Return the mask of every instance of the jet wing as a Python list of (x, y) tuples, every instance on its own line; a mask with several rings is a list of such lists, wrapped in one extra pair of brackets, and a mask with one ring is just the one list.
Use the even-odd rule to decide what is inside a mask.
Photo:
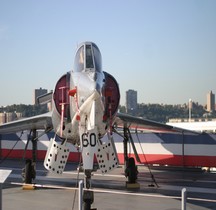
[(31, 117), (14, 121), (0, 125), (0, 134), (4, 134), (13, 133), (20, 131), (26, 130), (37, 129), (42, 129), (47, 130), (45, 129), (50, 129), (53, 127), (52, 123), (52, 119), (51, 117), (52, 113), (50, 112), (44, 114)]
[(197, 134), (198, 133), (190, 130), (187, 130), (182, 128), (176, 127), (169, 125), (146, 119), (132, 116), (127, 114), (119, 113), (117, 113), (116, 118), (114, 122), (114, 127), (119, 128), (127, 127), (128, 128), (136, 130), (140, 130), (152, 132), (180, 132), (180, 133), (184, 132), (195, 133)]

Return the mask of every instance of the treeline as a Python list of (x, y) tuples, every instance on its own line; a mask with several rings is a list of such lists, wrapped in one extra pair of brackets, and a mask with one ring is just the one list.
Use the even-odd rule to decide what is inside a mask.
[(21, 104), (17, 105), (16, 104), (12, 105), (4, 107), (0, 107), (0, 111), (1, 113), (6, 112), (11, 113), (15, 112), (18, 113), (22, 113), (22, 117), (29, 117), (41, 114), (46, 113), (48, 110), (46, 105), (29, 105)]
[[(129, 111), (128, 114), (132, 114), (131, 115), (149, 119), (152, 120), (165, 123), (166, 122), (170, 119), (173, 118), (188, 118), (189, 116), (189, 110), (187, 105), (186, 104), (180, 105), (174, 105), (152, 104), (138, 104), (137, 108), (138, 109)], [(46, 105), (29, 105), (21, 104), (17, 105), (15, 104), (8, 106), (4, 107), (0, 107), (0, 113), (5, 112), (13, 112), (22, 113), (22, 117), (28, 117), (46, 113), (48, 110)], [(216, 116), (216, 112), (212, 113), (207, 113), (205, 107), (202, 106), (197, 103), (193, 103), (193, 105), (191, 111), (191, 117), (194, 118), (215, 118)], [(123, 113), (127, 113), (126, 111), (126, 107), (124, 106), (119, 106), (119, 111)]]
[[(153, 104), (138, 104), (138, 106), (136, 110), (132, 110), (127, 113), (132, 115), (156, 121), (165, 123), (166, 122), (170, 120), (168, 119), (175, 118), (184, 118), (188, 119), (189, 117), (189, 109), (187, 105), (186, 104), (180, 105), (173, 105)], [(191, 118), (209, 118), (216, 117), (216, 113), (207, 113), (205, 109), (206, 108), (201, 105), (197, 103), (193, 103), (193, 105), (191, 111)], [(124, 113), (126, 113), (126, 107), (124, 106), (120, 106), (120, 111)]]

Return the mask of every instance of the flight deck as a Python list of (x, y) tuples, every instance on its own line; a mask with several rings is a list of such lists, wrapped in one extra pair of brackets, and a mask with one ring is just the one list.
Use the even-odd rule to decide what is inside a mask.
[[(203, 210), (216, 209), (216, 173), (212, 172), (206, 172), (199, 169), (190, 169), (184, 170), (181, 168), (161, 168), (157, 167), (151, 168), (151, 176), (148, 167), (142, 166), (137, 167), (139, 171), (138, 180), (141, 189), (127, 190), (125, 186), (126, 180), (123, 174), (124, 171), (123, 166), (121, 166), (105, 176), (95, 171), (92, 181), (92, 187), (95, 191), (94, 196), (94, 202), (91, 208), (96, 208), (99, 210), (123, 209), (144, 210), (151, 210), (155, 209), (166, 210), (181, 210), (181, 190), (186, 187), (187, 193), (187, 210)], [(22, 168), (25, 164), (21, 161), (10, 160), (6, 160), (0, 164), (0, 169), (10, 169), (12, 172), (3, 185), (3, 210), (15, 209), (48, 210), (65, 210), (78, 209), (78, 190), (74, 190), (77, 186), (78, 181), (83, 179), (83, 174), (77, 172), (77, 164), (69, 163), (66, 167), (65, 172), (61, 175), (55, 175), (46, 171), (43, 167), (43, 162), (37, 162), (37, 176), (34, 182), (36, 186), (34, 190), (23, 190), (22, 185)], [(152, 180), (152, 174), (155, 181)]]

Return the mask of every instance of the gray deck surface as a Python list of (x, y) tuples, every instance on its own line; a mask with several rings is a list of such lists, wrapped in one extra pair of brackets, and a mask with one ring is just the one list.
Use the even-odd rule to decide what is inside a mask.
[[(159, 187), (149, 187), (152, 182), (150, 173), (146, 167), (140, 165), (138, 180), (140, 186), (140, 190), (126, 190), (125, 185), (126, 179), (123, 175), (123, 166), (117, 169), (107, 175), (103, 176), (96, 172), (92, 179), (92, 187), (95, 189), (110, 192), (94, 192), (95, 201), (92, 206), (100, 210), (110, 210), (131, 209), (136, 210), (140, 209), (145, 210), (181, 210), (181, 202), (180, 198), (182, 188), (186, 187), (188, 196), (187, 205), (187, 210), (201, 210), (216, 209), (216, 173), (209, 173), (198, 170), (190, 170), (159, 168), (153, 168), (152, 172)], [(77, 180), (83, 179), (83, 174), (77, 175), (76, 164), (68, 163), (64, 174), (60, 176), (48, 173), (43, 167), (43, 162), (37, 163), (37, 176), (35, 183), (45, 187), (39, 187), (34, 190), (22, 190), (21, 186), (15, 184), (22, 184), (21, 171), (24, 162), (12, 160), (7, 160), (0, 164), (0, 169), (12, 169), (11, 174), (3, 185), (3, 210), (19, 209), (44, 210), (65, 210), (78, 209), (78, 193), (73, 189), (64, 189), (64, 187), (72, 188), (76, 187)], [(51, 188), (57, 185), (60, 189)]]

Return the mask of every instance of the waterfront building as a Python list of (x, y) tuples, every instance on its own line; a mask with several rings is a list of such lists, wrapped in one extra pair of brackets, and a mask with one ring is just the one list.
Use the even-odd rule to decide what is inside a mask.
[(2, 112), (4, 113), (0, 113), (0, 125), (6, 123), (16, 120), (21, 119), (22, 117), (22, 113), (12, 112)]
[(207, 110), (208, 112), (212, 112), (215, 111), (215, 94), (211, 93), (213, 92), (211, 90), (207, 95)]
[(131, 90), (126, 91), (126, 110), (128, 114), (136, 114), (137, 108), (137, 91), (133, 90), (129, 89)]
[(37, 99), (38, 97), (43, 95), (46, 94), (47, 94), (48, 90), (46, 89), (42, 89), (40, 86), (40, 89), (35, 89), (34, 92), (34, 96), (33, 101), (34, 99), (33, 104), (36, 105), (37, 103)]

